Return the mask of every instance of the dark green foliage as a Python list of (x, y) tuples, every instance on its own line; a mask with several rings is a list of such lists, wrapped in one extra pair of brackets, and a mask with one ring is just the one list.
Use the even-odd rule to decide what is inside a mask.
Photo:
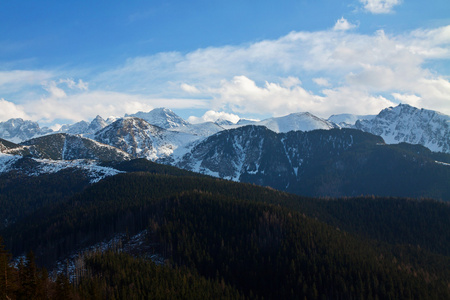
[(107, 253), (97, 253), (86, 258), (86, 268), (85, 273), (91, 275), (84, 275), (77, 289), (83, 298), (90, 299), (244, 299), (239, 294), (239, 292), (223, 282), (216, 280), (208, 280), (198, 275), (194, 272), (181, 268), (172, 268), (168, 266), (157, 265), (151, 261), (139, 258), (135, 258), (123, 253), (105, 252)]
[(198, 173), (188, 171), (167, 165), (155, 163), (143, 158), (139, 159), (135, 159), (128, 161), (119, 162), (115, 161), (105, 162), (102, 164), (105, 166), (114, 168), (114, 169), (126, 172), (145, 172), (153, 174), (167, 175), (180, 176), (185, 176), (206, 177)]
[(240, 199), (258, 202), (277, 204), (302, 212), (326, 222), (336, 227), (371, 238), (394, 244), (409, 244), (442, 254), (447, 255), (450, 248), (449, 232), (441, 229), (450, 227), (450, 205), (441, 202), (398, 199), (381, 199), (363, 198), (344, 201), (330, 201), (323, 199), (310, 199), (246, 184), (242, 184), (204, 177), (204, 178), (164, 176), (138, 173), (134, 174), (121, 174), (101, 181), (68, 201), (55, 203), (46, 207), (44, 219), (42, 213), (37, 212), (4, 233), (5, 238), (13, 252), (18, 254), (32, 247), (36, 253), (44, 252), (53, 259), (76, 247), (88, 245), (128, 229), (131, 233), (141, 230), (147, 226), (147, 216), (153, 209), (152, 204), (171, 195), (186, 191), (198, 190)]
[[(87, 298), (124, 298), (123, 291), (127, 290), (138, 299), (145, 298), (153, 280), (159, 280), (162, 286), (170, 287), (164, 294), (176, 297), (204, 295), (224, 289), (232, 299), (240, 295), (270, 299), (290, 298), (325, 299), (444, 299), (449, 297), (450, 267), (448, 231), (442, 229), (450, 227), (450, 205), (435, 201), (366, 197), (338, 200), (310, 199), (248, 184), (243, 184), (206, 177), (161, 175), (141, 172), (113, 176), (91, 186), (63, 201), (52, 202), (45, 206), (45, 214), (38, 210), (2, 231), (8, 246), (16, 255), (32, 249), (36, 255), (36, 260), (50, 266), (55, 260), (76, 249), (88, 246), (122, 232), (133, 234), (148, 228), (147, 242), (153, 245), (150, 249), (172, 262), (162, 268), (143, 260), (115, 254), (98, 255), (89, 262), (91, 270), (81, 282), (79, 291)], [(52, 291), (53, 295), (72, 295), (66, 279), (60, 277)], [(158, 167), (139, 161), (133, 168), (154, 168), (158, 173)], [(146, 278), (154, 278), (144, 283), (132, 273), (137, 271)], [(184, 280), (195, 289), (189, 291), (183, 290)], [(160, 270), (162, 277), (151, 277), (154, 270)], [(182, 292), (174, 295), (171, 291)]]
[(58, 285), (59, 279), (55, 281), (51, 280), (46, 270), (38, 268), (35, 263), (33, 252), (28, 253), (25, 259), (20, 261), (17, 267), (11, 266), (10, 256), (8, 252), (4, 250), (4, 246), (0, 236), (0, 299), (16, 300), (26, 300), (33, 299), (37, 300), (44, 299), (59, 299), (63, 300), (74, 299), (79, 299), (74, 292), (72, 285), (70, 285), (66, 279), (65, 293), (60, 293), (61, 288)]
[(450, 227), (450, 203), (431, 200), (420, 200), (396, 198), (356, 197), (358, 198), (305, 200), (301, 203), (302, 211), (343, 230), (358, 234), (365, 237), (393, 244), (403, 244), (421, 248), (450, 257), (450, 231), (445, 229)]
[[(0, 231), (30, 214), (35, 214), (41, 209), (52, 206), (56, 203), (61, 202), (85, 188), (89, 183), (87, 177), (83, 175), (82, 171), (73, 169), (66, 169), (59, 172), (51, 174), (45, 174), (38, 176), (29, 176), (21, 174), (17, 172), (11, 172), (4, 174), (0, 174)], [(22, 158), (17, 163), (23, 166), (30, 163), (29, 168), (33, 167), (33, 160), (29, 158)]]
[(209, 278), (221, 278), (242, 290), (246, 295), (254, 294), (267, 299), (294, 299), (306, 297), (310, 299), (350, 299), (354, 298), (405, 299), (411, 297), (417, 299), (439, 299), (449, 297), (448, 280), (431, 280), (427, 283), (426, 278), (435, 276), (414, 268), (410, 269), (391, 254), (353, 237), (295, 212), (278, 207), (239, 201), (230, 201), (223, 197), (202, 192), (191, 192), (166, 200), (167, 209), (162, 223), (156, 231), (163, 248), (162, 252), (171, 257), (176, 264), (188, 266)]
[[(279, 187), (282, 189), (295, 194), (317, 197), (335, 197), (369, 195), (384, 196), (411, 197), (418, 198), (423, 197), (446, 201), (450, 200), (450, 168), (436, 163), (436, 160), (445, 162), (450, 160), (450, 155), (441, 153), (433, 153), (423, 146), (403, 143), (398, 145), (385, 145), (374, 140), (375, 136), (371, 140), (369, 135), (363, 132), (338, 130), (329, 132), (330, 139), (337, 137), (342, 140), (351, 136), (354, 142), (354, 146), (337, 150), (316, 140), (315, 143), (320, 145), (308, 159), (303, 163), (299, 169), (300, 174), (295, 180), (290, 182), (287, 188)], [(310, 134), (310, 143), (314, 145), (313, 138), (320, 139), (327, 139), (326, 135), (315, 131)], [(289, 135), (300, 135), (302, 132), (289, 132), (287, 140), (295, 141), (300, 138), (289, 138)]]

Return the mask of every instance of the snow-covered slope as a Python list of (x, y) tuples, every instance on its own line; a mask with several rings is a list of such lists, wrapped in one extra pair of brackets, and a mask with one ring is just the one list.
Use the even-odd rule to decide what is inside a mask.
[(189, 125), (189, 123), (177, 115), (169, 109), (165, 108), (156, 108), (149, 112), (140, 112), (130, 115), (126, 114), (125, 117), (135, 117), (140, 118), (152, 125), (167, 129), (178, 127), (181, 127)]
[(210, 122), (206, 122), (204, 123), (194, 124), (190, 124), (186, 126), (179, 127), (175, 127), (170, 129), (172, 131), (182, 132), (191, 134), (204, 137), (207, 137), (223, 130), (224, 130), (224, 128), (215, 123)]
[(234, 125), (236, 124), (228, 120), (224, 119), (223, 119), (219, 118), (221, 119), (218, 119), (213, 123), (219, 126), (227, 126)]
[(182, 153), (201, 137), (190, 134), (170, 131), (150, 124), (144, 120), (136, 117), (127, 117), (120, 119), (96, 133), (94, 138), (98, 141), (118, 148), (130, 154), (132, 157), (139, 158), (143, 157), (153, 161), (157, 159), (167, 157), (172, 155), (176, 155), (176, 151)]
[(422, 145), (434, 151), (441, 152), (450, 153), (450, 116), (432, 110), (420, 109), (405, 104), (401, 104), (395, 107), (390, 107), (383, 110), (375, 117), (370, 120), (360, 120), (355, 123), (355, 128), (361, 130), (383, 137), (386, 143), (398, 143), (403, 142)]
[(70, 125), (63, 125), (58, 132), (59, 133), (79, 134), (80, 135), (91, 136), (98, 131), (102, 129), (108, 125), (107, 121), (104, 120), (101, 116), (97, 115), (90, 123), (85, 121), (81, 121)]
[(87, 133), (89, 125), (89, 123), (83, 120), (72, 124), (66, 124), (62, 126), (61, 127), (57, 132), (59, 133), (78, 134), (82, 134)]
[(130, 158), (129, 154), (117, 148), (86, 138), (76, 135), (59, 133), (31, 139), (22, 143), (22, 145), (28, 146), (29, 151), (34, 157), (38, 158), (58, 160), (93, 159), (104, 161), (119, 161), (131, 159)]
[(19, 145), (19, 144), (12, 143), (6, 140), (0, 138), (0, 152), (6, 154), (16, 155), (20, 155), (24, 156), (26, 155), (30, 155), (30, 151), (28, 146)]
[(0, 153), (0, 173), (6, 173), (13, 170), (18, 171), (28, 176), (37, 176), (44, 174), (55, 173), (65, 169), (77, 169), (82, 170), (85, 175), (89, 178), (91, 183), (97, 182), (106, 177), (115, 175), (122, 172), (109, 167), (99, 166), (98, 161), (85, 159), (71, 160), (56, 160), (40, 159), (28, 157), (25, 158), (21, 156)]
[(303, 113), (293, 113), (283, 117), (271, 118), (254, 123), (254, 125), (266, 126), (269, 129), (273, 131), (278, 133), (282, 132), (297, 131), (309, 131), (319, 129), (324, 129), (328, 130), (336, 127), (334, 124), (325, 120), (315, 116), (307, 112)]
[(89, 125), (88, 130), (89, 133), (94, 133), (102, 129), (108, 125), (108, 124), (101, 116), (97, 115), (96, 118), (93, 119)]
[(248, 125), (234, 129), (223, 131), (211, 136), (194, 146), (191, 151), (175, 162), (175, 166), (185, 169), (218, 177), (234, 180), (244, 180), (251, 175), (259, 184), (258, 179), (276, 182), (282, 181), (286, 184), (291, 180), (296, 180), (300, 175), (303, 165), (316, 161), (322, 161), (329, 156), (338, 154), (350, 148), (355, 144), (360, 144), (367, 142), (373, 145), (384, 143), (381, 138), (353, 129), (349, 129), (305, 132), (301, 131), (291, 131), (287, 133), (276, 133), (263, 126)]

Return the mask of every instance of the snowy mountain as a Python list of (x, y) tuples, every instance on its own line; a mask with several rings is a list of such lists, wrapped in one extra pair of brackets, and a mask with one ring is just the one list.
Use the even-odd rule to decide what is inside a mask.
[(309, 131), (319, 129), (331, 129), (336, 127), (334, 124), (325, 120), (315, 116), (307, 112), (303, 113), (293, 113), (286, 116), (266, 119), (259, 122), (254, 123), (254, 125), (264, 126), (273, 131), (278, 133), (283, 132), (295, 131), (299, 130), (304, 131)]
[(221, 126), (216, 123), (208, 122), (203, 122), (205, 123), (193, 124), (189, 124), (186, 126), (175, 127), (170, 129), (172, 131), (182, 132), (204, 137), (207, 137), (223, 130), (225, 128)]
[(56, 132), (60, 133), (77, 134), (82, 134), (87, 133), (89, 125), (89, 123), (83, 120), (72, 124), (68, 124), (62, 125), (60, 129)]
[(81, 121), (73, 124), (64, 125), (56, 132), (61, 133), (66, 133), (74, 135), (76, 134), (89, 136), (93, 134), (107, 126), (108, 124), (101, 116), (97, 115), (90, 123), (85, 121)]
[(260, 177), (273, 177), (282, 178), (287, 185), (289, 178), (300, 176), (299, 169), (306, 160), (319, 155), (324, 151), (327, 156), (332, 152), (344, 151), (358, 142), (357, 138), (371, 139), (372, 144), (383, 144), (383, 139), (371, 135), (367, 137), (359, 131), (353, 130), (349, 133), (342, 131), (332, 131), (328, 132), (323, 130), (311, 132), (312, 133), (300, 131), (285, 133), (276, 133), (262, 126), (249, 125), (235, 129), (220, 132), (204, 140), (194, 147), (191, 152), (182, 157), (175, 165), (185, 169), (214, 176), (238, 181), (247, 176)]
[(434, 190), (430, 185), (430, 180), (439, 187), (433, 197), (445, 199), (450, 193), (448, 186), (448, 179), (450, 175), (450, 155), (442, 155), (432, 152), (423, 146), (404, 144), (387, 146), (381, 137), (353, 129), (340, 129), (305, 131), (291, 131), (287, 133), (276, 133), (262, 126), (249, 126), (223, 131), (211, 136), (194, 146), (191, 151), (173, 164), (177, 167), (221, 178), (267, 186), (297, 194), (315, 196), (354, 196), (363, 194), (409, 196), (424, 195)]
[(93, 119), (89, 125), (88, 130), (89, 133), (94, 133), (102, 129), (108, 125), (108, 124), (101, 116), (97, 115), (96, 118)]
[(284, 116), (271, 118), (260, 121), (256, 121), (243, 119), (239, 120), (236, 124), (223, 124), (222, 126), (227, 129), (232, 129), (240, 127), (249, 125), (264, 126), (270, 130), (277, 133), (293, 131), (312, 131), (310, 130), (324, 129), (326, 130), (338, 127), (333, 123), (313, 115), (307, 112), (301, 113), (294, 113)]
[(235, 124), (241, 126), (252, 125), (260, 121), (251, 120), (247, 119), (241, 119)]
[(150, 124), (166, 129), (187, 126), (189, 125), (189, 123), (177, 115), (169, 109), (165, 108), (156, 108), (149, 112), (140, 112), (130, 115), (126, 114), (125, 117), (133, 117), (140, 118), (144, 120)]
[(38, 123), (32, 121), (24, 120), (20, 118), (10, 119), (4, 122), (0, 122), (0, 137), (11, 142), (18, 143), (31, 138), (38, 136), (47, 134), (52, 132), (52, 130), (48, 128), (40, 128)]
[(339, 127), (344, 128), (352, 128), (353, 125), (359, 120), (369, 120), (373, 119), (376, 115), (363, 115), (343, 114), (339, 114), (337, 115), (333, 115), (328, 118), (327, 121), (331, 122), (338, 125)]
[(222, 118), (218, 119), (213, 123), (219, 126), (227, 126), (234, 125), (236, 124), (230, 121), (231, 120), (221, 119)]
[(419, 109), (405, 104), (401, 104), (395, 107), (390, 107), (383, 110), (371, 120), (358, 120), (354, 127), (361, 130), (383, 137), (386, 143), (392, 144), (397, 143), (404, 142), (412, 144), (420, 144), (434, 151), (441, 152), (450, 153), (450, 116), (442, 114), (433, 110)]
[(193, 142), (197, 141), (200, 137), (186, 133), (170, 131), (160, 127), (152, 125), (140, 118), (134, 117), (128, 117), (120, 119), (104, 128), (95, 134), (94, 139), (102, 143), (116, 147), (126, 152), (135, 158), (146, 158), (153, 161), (157, 159), (174, 155), (178, 152), (184, 153), (186, 147), (190, 147)]
[(130, 159), (129, 155), (123, 151), (111, 146), (103, 144), (93, 140), (76, 135), (58, 133), (32, 139), (22, 143), (22, 145), (27, 146), (32, 156), (37, 158), (59, 160), (92, 159), (102, 161), (107, 161), (116, 160), (120, 161)]

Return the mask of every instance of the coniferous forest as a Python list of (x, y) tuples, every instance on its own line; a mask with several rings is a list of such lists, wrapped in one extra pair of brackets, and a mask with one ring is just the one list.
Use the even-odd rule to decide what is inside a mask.
[[(227, 181), (196, 174), (142, 160), (135, 160), (114, 166), (128, 172), (110, 177), (90, 185), (81, 174), (66, 172), (59, 174), (60, 182), (53, 177), (1, 178), (0, 182), (2, 215), (9, 219), (0, 226), (0, 299), (381, 299), (450, 299), (450, 203), (425, 199), (383, 198), (368, 196), (338, 199), (308, 198), (254, 185)], [(120, 235), (121, 239), (111, 247), (86, 250), (91, 246)], [(131, 244), (131, 236), (142, 235), (139, 244)], [(57, 271), (56, 261), (66, 262), (67, 267)], [(33, 193), (23, 191), (23, 182), (33, 187)], [(54, 193), (47, 192), (51, 181), (55, 184)]]

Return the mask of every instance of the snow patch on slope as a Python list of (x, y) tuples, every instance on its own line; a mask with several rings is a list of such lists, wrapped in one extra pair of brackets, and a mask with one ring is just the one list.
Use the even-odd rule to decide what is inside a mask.
[(325, 120), (315, 116), (309, 113), (305, 112), (306, 113), (296, 113), (290, 114), (286, 116), (276, 118), (272, 118), (268, 119), (255, 123), (255, 125), (260, 125), (265, 126), (269, 129), (275, 132), (280, 133), (285, 133), (291, 131), (309, 131), (319, 129), (323, 129), (327, 130), (337, 127), (333, 124)]
[[(90, 183), (98, 182), (106, 177), (115, 175), (124, 172), (108, 167), (99, 166), (95, 160), (80, 159), (78, 160), (57, 160), (41, 159), (29, 158), (38, 163), (36, 167), (31, 170), (27, 170), (26, 173), (29, 176), (38, 176), (42, 174), (48, 174), (55, 173), (68, 168), (79, 169), (85, 172), (85, 173), (90, 179)], [(14, 164), (23, 157), (20, 156), (11, 155), (0, 153), (0, 173), (5, 173), (15, 169)]]

